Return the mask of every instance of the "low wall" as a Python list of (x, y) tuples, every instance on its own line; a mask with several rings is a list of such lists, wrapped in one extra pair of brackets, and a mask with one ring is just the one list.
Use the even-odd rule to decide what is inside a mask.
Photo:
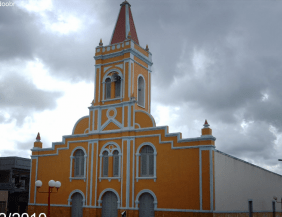
[[(227, 213), (212, 213), (190, 212), (184, 212), (162, 211), (155, 211), (155, 217), (249, 217), (249, 213), (248, 212), (234, 213), (231, 212)], [(64, 206), (64, 207), (55, 206), (51, 206), (50, 215), (50, 216), (55, 217), (71, 217), (71, 207)], [(102, 215), (102, 209), (100, 208), (90, 208), (84, 207), (83, 210), (83, 217), (101, 217)], [(39, 217), (40, 213), (45, 213), (47, 217), (48, 206), (37, 206), (29, 205), (28, 208), (28, 212), (29, 216), (30, 216), (35, 213), (37, 215), (34, 215)], [(273, 217), (273, 212), (253, 212), (252, 217)], [(139, 210), (127, 210), (127, 217), (139, 217)], [(274, 217), (282, 217), (282, 212), (276, 212)], [(122, 209), (118, 209), (118, 217), (121, 217), (121, 212), (125, 211)], [(41, 217), (44, 217), (44, 215), (41, 215)]]
[[(214, 212), (213, 217), (249, 217), (249, 213), (245, 212), (241, 212), (243, 213), (215, 213)], [(253, 212), (252, 215), (252, 217), (273, 217), (273, 212)], [(275, 212), (275, 217), (282, 217), (282, 213), (280, 212)]]
[[(164, 211), (155, 211), (155, 217), (172, 217), (170, 216), (177, 217), (213, 217), (213, 213), (188, 212), (184, 212)], [(65, 206), (51, 206), (50, 209), (50, 216), (55, 217), (71, 217), (71, 207)], [(42, 213), (45, 213), (47, 217), (48, 207), (46, 206), (39, 206), (29, 205), (28, 208), (28, 212), (29, 216), (33, 216), (34, 212), (36, 217), (44, 217), (44, 215), (39, 216), (41, 212)], [(83, 217), (101, 217), (102, 215), (102, 209), (100, 208), (93, 208), (83, 207)], [(125, 216), (130, 217), (139, 217), (139, 210), (126, 210), (127, 215)], [(126, 211), (123, 209), (118, 209), (118, 217), (121, 217), (121, 212)], [(222, 215), (217, 217), (226, 217)], [(273, 216), (268, 216), (271, 217)]]

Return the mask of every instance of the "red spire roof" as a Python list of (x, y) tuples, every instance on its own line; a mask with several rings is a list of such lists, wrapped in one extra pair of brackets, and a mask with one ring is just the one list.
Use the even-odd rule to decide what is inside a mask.
[(113, 32), (111, 40), (110, 39), (110, 44), (114, 44), (117, 43), (122, 42), (127, 38), (129, 31), (131, 34), (131, 38), (133, 41), (139, 45), (137, 34), (134, 23), (133, 18), (130, 7), (132, 6), (126, 1), (125, 1), (119, 6), (121, 6), (117, 21)]
[(39, 132), (38, 133), (36, 139), (36, 140), (40, 141), (41, 140)]

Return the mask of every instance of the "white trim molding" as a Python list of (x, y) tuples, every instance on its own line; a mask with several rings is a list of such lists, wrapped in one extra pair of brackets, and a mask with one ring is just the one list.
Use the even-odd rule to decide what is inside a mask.
[(81, 190), (77, 189), (73, 190), (69, 195), (68, 200), (68, 206), (72, 206), (70, 204), (72, 201), (71, 196), (72, 198), (72, 195), (76, 193), (80, 193), (81, 194), (83, 198), (82, 203), (83, 201), (83, 207), (85, 207), (85, 202), (86, 202), (84, 194)]
[[(164, 134), (165, 138), (170, 137), (176, 137), (178, 144), (195, 141), (205, 141), (210, 140), (215, 141), (216, 139), (215, 137), (211, 136), (203, 138), (201, 137), (188, 138), (182, 139), (181, 137), (181, 133), (178, 132), (174, 133), (168, 133), (168, 126), (158, 126), (156, 127), (151, 127), (138, 129), (128, 130), (126, 131), (133, 132), (149, 132), (153, 133), (149, 135), (144, 135), (124, 137), (120, 136), (114, 137), (110, 139), (112, 140), (127, 138), (139, 138), (154, 137), (158, 137), (159, 144), (163, 144), (170, 143), (172, 149), (176, 150), (177, 149), (185, 149), (206, 148), (210, 148), (215, 149), (215, 146), (213, 144), (205, 145), (194, 145), (192, 146), (188, 144), (184, 146), (176, 147), (175, 148), (173, 140), (162, 140), (162, 133), (154, 133), (154, 131), (164, 130)], [(36, 149), (31, 149), (31, 151), (35, 151), (40, 153), (47, 151), (57, 151), (53, 154), (46, 154), (32, 155), (31, 158), (41, 157), (54, 156), (58, 155), (60, 150), (67, 150), (70, 148), (70, 144), (76, 143), (87, 142), (87, 143), (92, 141), (86, 138), (90, 135), (97, 135), (95, 134), (103, 135), (123, 132), (123, 130), (119, 130), (101, 131), (101, 133), (98, 129), (97, 133), (88, 134), (86, 135), (84, 134), (63, 136), (62, 141), (60, 142), (52, 142), (52, 147), (48, 148)], [(94, 141), (104, 141), (109, 140), (109, 138), (99, 138)], [(81, 140), (73, 141), (66, 141), (66, 139), (70, 139), (73, 138), (78, 138)], [(278, 175), (282, 177), (281, 175), (268, 171), (269, 172)], [(147, 112), (139, 110), (138, 111), (147, 113)], [(59, 147), (63, 145), (67, 145), (64, 147)], [(215, 150), (219, 153), (221, 151)], [(98, 119), (98, 120), (100, 124), (100, 120)], [(251, 165), (253, 164), (248, 163)], [(256, 166), (259, 168), (261, 167)], [(263, 169), (266, 171), (268, 170)], [(99, 130), (99, 124), (98, 127)]]

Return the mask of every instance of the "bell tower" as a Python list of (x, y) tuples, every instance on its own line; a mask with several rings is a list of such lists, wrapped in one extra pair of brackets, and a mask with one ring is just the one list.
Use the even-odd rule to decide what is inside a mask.
[[(118, 16), (109, 44), (110, 45), (104, 45), (101, 38), (99, 45), (95, 49), (95, 82), (94, 99), (90, 108), (95, 110), (98, 109), (121, 106), (123, 107), (129, 105), (135, 109), (133, 110), (141, 110), (148, 113), (151, 113), (151, 75), (152, 55), (149, 51), (148, 44), (145, 49), (140, 46), (131, 10), (131, 5), (125, 0), (120, 6), (120, 10)], [(99, 115), (103, 116), (102, 113)]]
[(98, 48), (96, 46), (96, 52), (94, 57), (95, 61), (95, 81), (94, 106), (100, 106), (132, 101), (136, 100), (135, 109), (139, 109), (144, 110), (150, 113), (151, 99), (151, 77), (152, 55), (149, 51), (148, 46), (145, 49), (140, 46), (131, 11), (131, 5), (125, 0), (121, 5), (119, 13), (111, 38), (109, 45), (104, 46), (101, 38)]

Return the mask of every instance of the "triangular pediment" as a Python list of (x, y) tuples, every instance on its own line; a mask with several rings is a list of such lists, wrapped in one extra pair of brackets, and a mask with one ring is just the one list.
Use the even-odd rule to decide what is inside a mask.
[(122, 129), (113, 122), (109, 122), (109, 124), (102, 130), (104, 131), (113, 130), (117, 130)]

